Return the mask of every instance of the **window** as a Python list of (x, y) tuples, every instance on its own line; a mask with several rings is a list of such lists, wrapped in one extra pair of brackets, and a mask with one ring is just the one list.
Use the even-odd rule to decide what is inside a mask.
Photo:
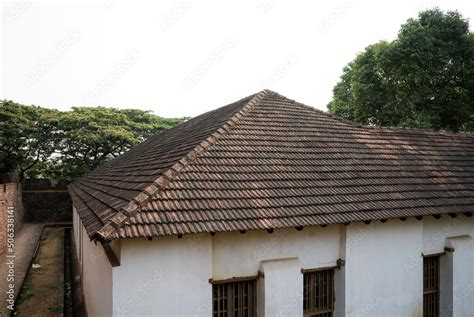
[(423, 259), (423, 317), (439, 317), (439, 297), (440, 275), (440, 255), (435, 255), (433, 256), (425, 256)]
[(256, 279), (227, 282), (213, 282), (213, 317), (256, 317)]
[(332, 317), (334, 310), (334, 302), (335, 298), (334, 293), (334, 268), (329, 269), (311, 270), (303, 270), (304, 289), (303, 296), (303, 306), (304, 316), (313, 317)]

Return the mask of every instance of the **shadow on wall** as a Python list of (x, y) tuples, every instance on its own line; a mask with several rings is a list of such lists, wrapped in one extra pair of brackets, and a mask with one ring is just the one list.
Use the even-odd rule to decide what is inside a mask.
[(68, 181), (62, 180), (36, 179), (26, 179), (22, 181), (23, 204), (25, 211), (25, 221), (30, 222), (44, 222), (48, 223), (55, 222), (68, 222), (72, 221), (72, 202), (67, 189)]

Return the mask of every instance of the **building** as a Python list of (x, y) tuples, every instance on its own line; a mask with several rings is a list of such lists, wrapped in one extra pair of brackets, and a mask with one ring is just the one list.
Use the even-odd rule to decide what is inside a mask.
[(473, 316), (474, 312), (474, 171), (474, 138), (472, 134), (453, 133), (414, 129), (368, 127), (351, 123), (266, 90), (219, 109), (206, 113), (151, 138), (69, 186), (74, 205), (74, 229), (86, 306), (91, 316), (441, 316)]

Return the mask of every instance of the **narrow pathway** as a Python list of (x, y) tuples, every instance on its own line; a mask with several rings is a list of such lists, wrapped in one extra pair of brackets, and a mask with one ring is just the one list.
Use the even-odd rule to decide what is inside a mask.
[(64, 240), (65, 228), (51, 228), (47, 227), (44, 230), (43, 238), (38, 254), (34, 260), (35, 265), (30, 270), (17, 301), (17, 305), (16, 310), (17, 316), (35, 316), (48, 317), (63, 316), (64, 284)]
[[(15, 235), (14, 264), (14, 292), (16, 298), (18, 296), (21, 286), (25, 277), (42, 230), (42, 224), (25, 223), (22, 226), (22, 230)], [(8, 284), (13, 283), (7, 281), (9, 268), (9, 262), (6, 262), (12, 258), (6, 258), (6, 254), (0, 254), (0, 317), (4, 317), (9, 316), (11, 311), (7, 307), (8, 303), (7, 301), (8, 297), (7, 292), (8, 288)]]

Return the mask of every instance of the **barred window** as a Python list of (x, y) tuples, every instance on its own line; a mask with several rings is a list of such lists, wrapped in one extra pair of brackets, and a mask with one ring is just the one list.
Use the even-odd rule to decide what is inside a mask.
[(329, 269), (313, 270), (303, 270), (304, 289), (303, 296), (303, 306), (304, 316), (313, 317), (332, 317), (334, 312), (334, 303), (335, 299), (334, 292), (334, 268)]
[(225, 282), (213, 282), (213, 317), (256, 317), (256, 278), (254, 279)]
[(423, 259), (423, 317), (439, 317), (439, 303), (440, 267), (440, 255), (435, 255), (433, 256), (425, 256)]

